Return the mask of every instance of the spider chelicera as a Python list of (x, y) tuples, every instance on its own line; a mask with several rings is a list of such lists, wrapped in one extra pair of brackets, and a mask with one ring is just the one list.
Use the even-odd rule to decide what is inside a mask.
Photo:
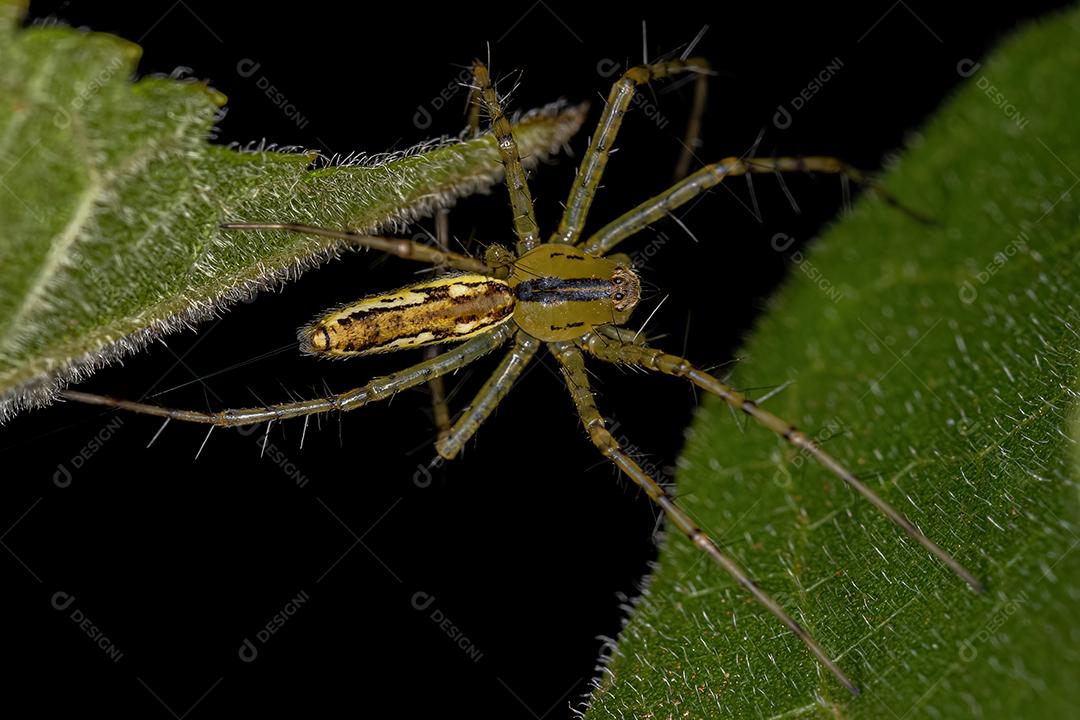
[[(586, 357), (684, 378), (742, 412), (816, 460), (878, 508), (885, 515), (978, 592), (983, 588), (978, 579), (822, 448), (811, 437), (684, 358), (651, 347), (637, 334), (623, 329), (640, 297), (640, 283), (626, 256), (611, 253), (619, 243), (730, 176), (764, 172), (825, 172), (860, 181), (861, 173), (833, 157), (728, 158), (702, 168), (582, 240), (583, 226), (625, 112), (640, 84), (681, 73), (698, 73), (696, 108), (700, 108), (708, 65), (703, 59), (681, 58), (631, 68), (615, 83), (575, 179), (559, 227), (547, 242), (541, 242), (529, 189), (511, 128), (483, 62), (473, 66), (474, 92), (488, 113), (502, 160), (514, 218), (516, 251), (494, 244), (481, 260), (411, 240), (373, 237), (288, 223), (230, 223), (230, 229), (296, 231), (346, 239), (351, 243), (457, 271), (331, 310), (299, 332), (303, 351), (320, 356), (351, 357), (447, 343), (461, 343), (410, 367), (338, 395), (268, 406), (207, 412), (174, 409), (74, 391), (62, 393), (68, 399), (213, 426), (238, 426), (334, 411), (349, 411), (451, 373), (511, 342), (512, 347), (459, 419), (442, 429), (435, 448), (443, 459), (453, 459), (501, 401), (543, 344), (555, 357), (587, 434), (599, 451), (646, 492), (673, 525), (716, 562), (795, 635), (834, 677), (854, 694), (859, 690), (816, 641), (682, 510), (668, 491), (638, 465), (609, 432), (598, 409), (585, 366)], [(696, 112), (689, 131), (696, 134)]]

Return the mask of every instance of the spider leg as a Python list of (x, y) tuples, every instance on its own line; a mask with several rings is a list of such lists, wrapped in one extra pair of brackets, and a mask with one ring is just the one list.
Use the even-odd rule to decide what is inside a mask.
[(343, 240), (355, 246), (376, 250), (401, 258), (438, 265), (443, 265), (464, 271), (490, 274), (493, 270), (480, 260), (455, 252), (402, 238), (373, 236), (292, 223), (244, 223), (223, 223), (220, 228), (249, 231), (281, 230)]
[(258, 407), (222, 410), (214, 413), (170, 408), (70, 390), (59, 393), (63, 398), (84, 403), (105, 406), (184, 421), (225, 427), (246, 425), (334, 411), (350, 411), (370, 403), (383, 400), (402, 390), (418, 385), (434, 377), (441, 376), (465, 366), (498, 348), (510, 338), (513, 328), (511, 324), (504, 324), (486, 333), (479, 335), (432, 359), (423, 361), (404, 370), (372, 380), (365, 386), (327, 397)]
[(489, 115), (505, 171), (505, 181), (509, 192), (514, 218), (514, 227), (518, 238), (517, 251), (519, 256), (534, 248), (539, 242), (539, 233), (530, 192), (510, 123), (503, 114), (498, 96), (492, 85), (487, 67), (477, 59), (472, 67), (477, 90)]
[(628, 456), (606, 428), (590, 388), (582, 353), (572, 342), (555, 342), (548, 345), (560, 364), (563, 375), (581, 420), (593, 443), (600, 452), (637, 483), (664, 512), (671, 523), (684, 533), (698, 548), (706, 553), (753, 596), (755, 600), (795, 634), (826, 669), (845, 687), (855, 695), (860, 691), (805, 629), (794, 620), (776, 601), (757, 585), (735, 561), (721, 550), (716, 544), (675, 501), (665, 489)]
[(653, 80), (684, 72), (708, 72), (708, 64), (702, 58), (668, 60), (630, 68), (613, 85), (597, 128), (575, 177), (559, 227), (549, 242), (576, 244), (580, 236), (595, 193), (607, 163), (609, 155), (627, 109), (636, 92), (637, 86)]
[(878, 184), (868, 180), (861, 171), (835, 157), (813, 156), (805, 157), (725, 158), (719, 162), (705, 166), (674, 185), (664, 192), (642, 203), (600, 229), (582, 244), (584, 252), (595, 255), (604, 255), (623, 240), (669, 214), (704, 191), (716, 186), (726, 178), (754, 173), (778, 173), (785, 172), (837, 174), (856, 182), (869, 185), (869, 189), (883, 200), (921, 222), (930, 222), (927, 218), (907, 208)]
[(442, 458), (449, 460), (454, 458), (506, 395), (539, 348), (539, 341), (519, 329), (512, 348), (504, 357), (502, 361), (446, 435), (439, 438), (436, 444), (436, 450)]
[[(440, 376), (429, 379), (428, 384), (431, 395), (434, 421), (437, 431), (437, 439), (441, 440), (449, 434), (451, 427), (444, 378)], [(467, 100), (468, 120), (466, 133), (468, 137), (477, 137), (480, 133), (480, 115), (481, 103), (477, 89), (470, 88)], [(443, 208), (436, 215), (436, 230), (435, 237), (437, 246), (444, 252), (449, 252), (450, 241), (449, 222), (449, 210)], [(442, 345), (433, 345), (425, 348), (423, 358), (432, 359), (443, 351)], [(443, 268), (436, 268), (436, 275), (442, 274)]]
[(688, 175), (694, 155), (694, 150), (700, 146), (700, 137), (703, 117), (707, 101), (707, 86), (709, 75), (703, 72), (698, 72), (694, 80), (695, 84), (691, 112), (682, 143), (682, 149), (672, 179), (677, 182)]
[[(442, 439), (450, 432), (450, 418), (444, 380), (442, 376), (429, 378), (427, 384), (431, 395), (433, 418), (437, 431), (437, 438)], [(449, 239), (448, 210), (442, 209), (436, 215), (436, 244), (442, 251), (447, 251), (449, 247)], [(426, 361), (434, 358), (443, 352), (442, 344), (428, 346), (424, 349), (423, 356)], [(435, 272), (438, 277), (444, 272), (442, 268), (437, 267)]]
[(640, 344), (633, 344), (622, 341), (613, 333), (605, 329), (600, 334), (590, 333), (578, 341), (580, 347), (591, 355), (611, 363), (627, 364), (689, 380), (698, 387), (719, 397), (734, 409), (741, 411), (797, 448), (812, 456), (817, 462), (855, 490), (978, 593), (984, 590), (983, 584), (966, 568), (912, 524), (904, 515), (867, 486), (837, 460), (830, 455), (810, 437), (790, 423), (769, 412), (713, 376), (695, 367), (686, 359)]
[(468, 113), (467, 114), (467, 135), (470, 137), (477, 137), (481, 132), (481, 117), (482, 101), (479, 90), (474, 87), (470, 87), (467, 102)]

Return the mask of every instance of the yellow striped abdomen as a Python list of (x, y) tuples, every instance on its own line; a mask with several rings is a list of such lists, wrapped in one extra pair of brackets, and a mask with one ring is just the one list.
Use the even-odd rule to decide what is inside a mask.
[(513, 313), (515, 300), (513, 291), (505, 281), (478, 274), (458, 274), (412, 285), (380, 295), (368, 297), (349, 305), (337, 308), (301, 330), (299, 334), (303, 350), (309, 353), (339, 357), (364, 355), (417, 347), (442, 342), (457, 342), (474, 336), (508, 321)]

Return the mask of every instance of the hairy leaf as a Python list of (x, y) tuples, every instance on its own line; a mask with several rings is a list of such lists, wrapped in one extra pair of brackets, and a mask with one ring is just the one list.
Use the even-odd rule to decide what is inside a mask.
[[(331, 164), (308, 152), (239, 151), (206, 142), (223, 97), (205, 85), (152, 77), (130, 83), (140, 48), (117, 37), (60, 27), (16, 29), (21, 3), (0, 0), (0, 421), (24, 407), (45, 404), (69, 382), (167, 332), (204, 319), (236, 301), (296, 275), (346, 248), (343, 242), (284, 233), (223, 232), (218, 226), (225, 221), (289, 221), (370, 233), (392, 230), (465, 194), (490, 187), (501, 178), (501, 166), (494, 138), (436, 141), (398, 155)], [(515, 130), (524, 156), (534, 161), (559, 148), (581, 125), (583, 109), (551, 107), (522, 117)]]
[(869, 198), (827, 233), (807, 256), (794, 255), (792, 276), (752, 336), (732, 383), (747, 388), (793, 383), (765, 404), (809, 432), (987, 583), (988, 593), (976, 595), (848, 488), (765, 430), (746, 423), (713, 398), (704, 403), (692, 428), (678, 475), (682, 503), (820, 642), (865, 691), (853, 698), (815, 663), (803, 646), (679, 534), (665, 537), (658, 566), (627, 623), (591, 702), (589, 718), (776, 717), (1069, 717), (1079, 708), (1080, 534), (1077, 529), (1077, 374), (1080, 345), (1080, 204), (1073, 192), (1080, 180), (1080, 12), (1073, 11), (1023, 30), (980, 66), (962, 62), (957, 70), (970, 78), (884, 179), (885, 186), (938, 221), (928, 228)]

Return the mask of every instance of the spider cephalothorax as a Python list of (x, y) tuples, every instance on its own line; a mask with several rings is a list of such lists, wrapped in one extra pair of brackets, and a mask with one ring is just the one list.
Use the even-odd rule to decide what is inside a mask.
[[(598, 409), (585, 366), (585, 356), (682, 378), (714, 395), (813, 458), (855, 490), (977, 591), (983, 587), (977, 578), (803, 432), (687, 360), (651, 347), (638, 334), (622, 330), (640, 297), (640, 283), (625, 256), (609, 254), (621, 242), (730, 176), (764, 172), (824, 172), (860, 181), (859, 172), (833, 157), (728, 158), (705, 166), (582, 240), (584, 223), (624, 115), (639, 84), (680, 72), (698, 73), (696, 108), (702, 107), (706, 62), (686, 58), (630, 68), (615, 84), (573, 184), (560, 225), (547, 244), (540, 242), (531, 196), (512, 133), (483, 63), (474, 64), (475, 93), (488, 112), (505, 170), (517, 239), (516, 251), (493, 245), (482, 260), (413, 241), (366, 236), (287, 223), (234, 223), (223, 226), (231, 229), (302, 232), (345, 239), (350, 243), (460, 271), (361, 300), (331, 311), (300, 331), (303, 350), (331, 356), (363, 355), (445, 343), (459, 344), (403, 370), (337, 395), (267, 406), (208, 412), (172, 409), (72, 391), (63, 394), (70, 399), (215, 426), (236, 426), (305, 416), (326, 412), (353, 410), (453, 372), (512, 341), (512, 345), (488, 381), (452, 424), (443, 404), (437, 450), (442, 458), (453, 459), (499, 404), (544, 344), (556, 359), (585, 430), (596, 448), (647, 493), (666, 515), (670, 525), (685, 534), (805, 644), (823, 666), (853, 693), (858, 689), (814, 639), (691, 519), (662, 485), (648, 474), (609, 432)], [(695, 136), (700, 118), (696, 114), (689, 124)], [(686, 153), (679, 167), (689, 166)], [(693, 136), (683, 146), (693, 147)]]
[(635, 273), (618, 258), (598, 257), (560, 243), (546, 243), (538, 246), (515, 261), (509, 280), (517, 301), (513, 317), (519, 328), (538, 340), (548, 342), (575, 339), (603, 324), (622, 325), (628, 320), (640, 296), (640, 283)]

